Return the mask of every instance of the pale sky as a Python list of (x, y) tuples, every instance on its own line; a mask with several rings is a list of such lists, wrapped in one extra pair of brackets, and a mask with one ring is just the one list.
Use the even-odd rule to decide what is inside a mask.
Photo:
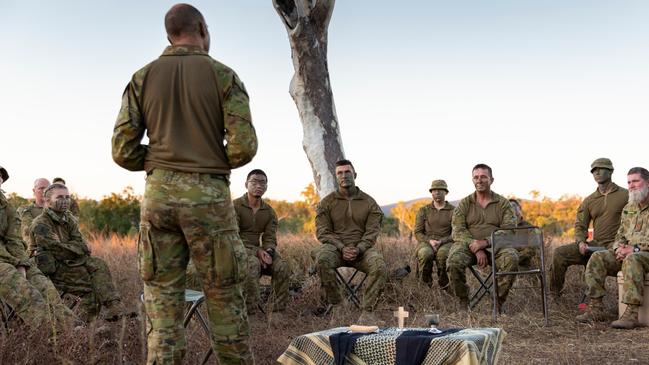
[[(633, 166), (649, 167), (649, 156), (646, 152), (649, 112), (649, 1), (571, 0), (498, 0), (418, 1), (338, 0), (329, 28), (329, 69), (346, 156), (354, 162), (358, 173), (357, 184), (381, 204), (427, 196), (431, 179), (443, 178), (449, 185), (451, 201), (472, 193), (471, 166), (480, 162), (493, 166), (496, 192), (526, 198), (532, 189), (555, 198), (565, 194), (587, 195), (596, 188), (589, 171), (592, 160), (609, 156), (615, 165), (614, 182), (626, 186), (626, 171)], [(63, 176), (76, 194), (97, 198), (130, 185), (140, 194), (144, 189), (144, 174), (123, 170), (110, 159), (110, 140), (122, 93), (133, 72), (159, 56), (167, 44), (163, 19), (173, 1), (58, 1), (0, 0), (0, 162), (12, 176), (2, 189), (29, 197), (34, 178)], [(268, 198), (298, 200), (300, 192), (313, 178), (301, 145), (302, 131), (297, 110), (287, 90), (293, 73), (287, 34), (270, 0), (210, 1), (191, 2), (204, 14), (212, 36), (210, 55), (233, 68), (247, 87), (260, 147), (252, 163), (232, 172), (232, 195), (242, 195), (245, 176), (250, 169), (261, 168), (269, 174)]]

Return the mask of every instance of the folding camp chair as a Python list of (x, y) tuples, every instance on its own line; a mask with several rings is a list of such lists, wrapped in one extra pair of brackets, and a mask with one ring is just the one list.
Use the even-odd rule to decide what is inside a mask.
[(367, 274), (363, 273), (363, 278), (359, 283), (355, 284), (353, 282), (356, 276), (360, 271), (354, 268), (353, 274), (346, 280), (342, 273), (339, 271), (340, 267), (335, 269), (336, 276), (339, 282), (344, 286), (346, 298), (352, 302), (360, 310), (361, 304), (357, 294), (359, 289), (360, 289), (367, 278)]
[[(501, 276), (533, 275), (539, 278), (542, 297), (542, 303), (545, 325), (548, 326), (547, 288), (544, 255), (544, 243), (542, 230), (534, 226), (500, 229), (494, 231), (491, 236), (491, 254), (492, 282)], [(538, 268), (530, 268), (525, 270), (509, 271), (498, 271), (496, 264), (496, 252), (500, 249), (509, 247), (513, 248), (526, 247), (537, 247), (540, 257), (540, 264)], [(493, 313), (493, 320), (496, 321), (498, 313), (498, 285), (492, 285)]]
[[(205, 318), (199, 309), (205, 300), (204, 294), (202, 292), (189, 289), (185, 289), (185, 301), (187, 308), (183, 321), (183, 327), (187, 327), (192, 318), (196, 319), (211, 343), (211, 334), (207, 320)], [(201, 363), (205, 365), (213, 353), (211, 345), (210, 348), (205, 354)], [(140, 299), (144, 304), (144, 294), (141, 294)]]
[(469, 268), (471, 272), (478, 282), (479, 286), (477, 290), (473, 292), (469, 299), (469, 308), (472, 309), (480, 302), (485, 295), (492, 292), (491, 288), (493, 283), (492, 279), (493, 273), (489, 272), (488, 276), (485, 278), (482, 277), (479, 270), (476, 269), (476, 266), (470, 266)]

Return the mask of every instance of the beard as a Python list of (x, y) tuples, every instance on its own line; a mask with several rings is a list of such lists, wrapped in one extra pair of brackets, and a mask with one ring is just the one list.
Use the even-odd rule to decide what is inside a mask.
[(630, 191), (629, 192), (629, 200), (628, 198), (629, 203), (634, 203), (638, 204), (644, 202), (647, 198), (649, 195), (649, 185), (642, 188), (636, 190)]

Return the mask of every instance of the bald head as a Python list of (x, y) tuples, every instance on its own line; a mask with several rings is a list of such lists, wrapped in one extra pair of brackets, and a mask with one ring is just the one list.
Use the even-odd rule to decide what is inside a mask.
[(165, 26), (168, 37), (173, 41), (184, 36), (193, 35), (199, 35), (205, 23), (205, 21), (201, 13), (194, 7), (188, 4), (179, 3), (173, 6), (167, 13), (165, 17)]
[(44, 198), (43, 193), (46, 188), (50, 185), (50, 183), (47, 179), (43, 178), (39, 178), (34, 181), (33, 192), (33, 196), (35, 200), (35, 204), (40, 207), (42, 207), (44, 203)]

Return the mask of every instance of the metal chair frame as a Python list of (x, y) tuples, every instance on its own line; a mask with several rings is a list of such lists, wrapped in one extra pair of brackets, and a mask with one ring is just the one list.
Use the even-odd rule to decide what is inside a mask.
[(485, 295), (493, 293), (491, 289), (493, 284), (492, 278), (493, 274), (491, 271), (489, 274), (484, 280), (474, 266), (468, 266), (471, 272), (478, 282), (480, 286), (469, 298), (469, 308), (472, 309), (480, 302)]
[(344, 277), (340, 272), (337, 267), (335, 270), (336, 276), (339, 282), (345, 287), (346, 297), (349, 300), (359, 309), (361, 308), (361, 304), (360, 300), (357, 295), (358, 291), (362, 286), (367, 278), (367, 274), (363, 273), (364, 276), (360, 283), (354, 285), (352, 282), (356, 276), (360, 271), (354, 267), (354, 272), (347, 281)]
[[(544, 322), (547, 327), (548, 323), (548, 314), (547, 291), (546, 272), (545, 268), (543, 232), (537, 226), (530, 226), (526, 227), (520, 227), (504, 229), (498, 229), (491, 233), (491, 265), (492, 271), (490, 277), (493, 278), (491, 288), (493, 307), (493, 320), (497, 322), (498, 310), (498, 285), (493, 285), (493, 282), (500, 276), (536, 275), (540, 279), (542, 296), (542, 302), (544, 318)], [(524, 230), (537, 230), (540, 239), (536, 241), (540, 254), (540, 267), (536, 269), (517, 271), (498, 271), (496, 265), (496, 252), (498, 248), (499, 237), (498, 232), (514, 232)], [(531, 247), (535, 245), (529, 244), (521, 247)]]
[[(185, 303), (189, 303), (189, 307), (184, 316), (183, 323), (183, 327), (187, 327), (192, 318), (197, 320), (210, 342), (210, 349), (205, 354), (201, 363), (202, 365), (206, 364), (213, 353), (213, 349), (211, 345), (211, 332), (207, 321), (200, 311), (200, 306), (204, 303), (205, 299), (203, 292), (189, 289), (185, 289)], [(141, 293), (140, 299), (144, 304), (144, 294)]]

